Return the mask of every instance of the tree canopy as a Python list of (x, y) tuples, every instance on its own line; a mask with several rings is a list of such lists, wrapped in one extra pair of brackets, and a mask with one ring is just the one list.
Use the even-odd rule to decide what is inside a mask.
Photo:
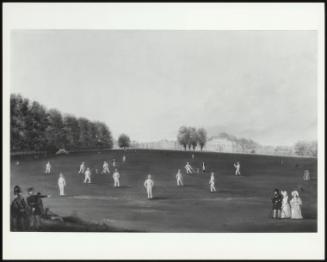
[(129, 136), (128, 136), (125, 134), (121, 134), (118, 139), (118, 144), (120, 148), (126, 148), (130, 146), (130, 140)]
[(97, 121), (93, 122), (85, 118), (77, 118), (73, 115), (63, 114), (59, 111), (55, 109), (48, 110), (42, 105), (35, 101), (31, 101), (16, 94), (12, 94), (10, 100), (10, 117), (11, 139), (10, 143), (11, 147), (11, 151), (49, 151), (54, 152), (60, 149), (73, 150), (95, 148), (112, 148), (113, 144), (111, 132), (106, 124)]

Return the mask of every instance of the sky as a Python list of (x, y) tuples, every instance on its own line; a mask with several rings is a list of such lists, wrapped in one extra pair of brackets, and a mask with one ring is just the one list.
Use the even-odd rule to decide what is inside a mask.
[(225, 132), (242, 137), (250, 138), (264, 145), (292, 145), (299, 140), (316, 140), (317, 130), (317, 35), (315, 31), (202, 31), (100, 30), (14, 30), (11, 34), (11, 69), (11, 93), (18, 93), (32, 100), (36, 100), (48, 108), (55, 108), (64, 113), (105, 122), (116, 138), (122, 133), (128, 134), (132, 139), (140, 142), (166, 139), (175, 140), (179, 127), (183, 125), (206, 128), (210, 136)]

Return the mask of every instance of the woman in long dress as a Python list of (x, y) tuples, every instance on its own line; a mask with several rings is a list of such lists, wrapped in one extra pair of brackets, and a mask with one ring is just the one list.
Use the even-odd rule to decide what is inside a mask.
[(291, 210), (291, 218), (294, 219), (303, 219), (301, 211), (302, 201), (299, 195), (298, 191), (293, 191), (292, 193), (292, 197), (293, 197), (290, 202)]
[(281, 191), (281, 193), (283, 197), (282, 201), (281, 214), (281, 218), (290, 218), (291, 216), (291, 211), (290, 204), (288, 202), (288, 195), (287, 191)]

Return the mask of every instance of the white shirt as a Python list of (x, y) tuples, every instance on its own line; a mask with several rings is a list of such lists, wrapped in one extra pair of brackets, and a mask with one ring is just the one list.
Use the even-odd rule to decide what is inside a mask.
[(91, 174), (90, 170), (86, 170), (85, 172), (85, 176), (90, 176)]
[(116, 179), (120, 178), (120, 174), (118, 172), (114, 172), (113, 174), (113, 178)]
[(63, 177), (59, 177), (58, 181), (58, 185), (63, 186), (61, 185), (65, 186), (66, 184), (65, 179)]
[(180, 172), (179, 171), (176, 175), (177, 180), (178, 179), (182, 179), (182, 173)]
[(147, 188), (155, 186), (154, 185), (154, 183), (152, 179), (146, 179), (144, 183), (144, 186)]
[(191, 165), (190, 164), (186, 164), (185, 167), (186, 169), (191, 168)]

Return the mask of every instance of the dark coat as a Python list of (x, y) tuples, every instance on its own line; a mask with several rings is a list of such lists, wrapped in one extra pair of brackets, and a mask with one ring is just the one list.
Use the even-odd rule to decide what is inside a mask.
[(33, 215), (43, 215), (44, 211), (43, 203), (42, 198), (47, 197), (48, 196), (38, 194), (36, 195), (32, 195), (27, 198), (27, 203), (31, 210)]
[(278, 194), (279, 195), (274, 195), (274, 197), (272, 199), (273, 209), (281, 209), (282, 203), (282, 196)]
[(12, 201), (11, 208), (11, 214), (12, 218), (19, 218), (23, 217), (27, 215), (27, 205), (24, 198), (21, 196), (19, 195), (15, 197), (16, 198)]

